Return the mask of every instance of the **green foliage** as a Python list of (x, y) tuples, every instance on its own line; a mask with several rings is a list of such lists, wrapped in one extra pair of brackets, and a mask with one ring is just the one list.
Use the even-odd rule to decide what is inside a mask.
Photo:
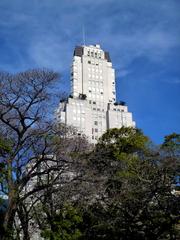
[(79, 211), (74, 207), (72, 205), (66, 204), (61, 210), (60, 208), (60, 212), (54, 216), (53, 217), (53, 221), (51, 224), (51, 229), (46, 229), (42, 232), (42, 236), (46, 239), (57, 240), (76, 240), (80, 238), (82, 234), (80, 230), (79, 231), (79, 227), (82, 221), (82, 217)]
[(0, 136), (0, 155), (11, 152), (11, 142), (9, 140), (5, 139)]
[[(40, 227), (42, 237), (48, 240), (105, 240), (114, 239), (112, 240), (136, 239), (140, 240), (147, 239), (176, 239), (178, 235), (180, 206), (179, 205), (180, 198), (178, 194), (172, 194), (172, 183), (174, 178), (179, 175), (180, 169), (179, 159), (180, 147), (180, 135), (175, 133), (165, 137), (164, 143), (160, 147), (155, 149), (151, 148), (149, 139), (139, 129), (122, 127), (121, 129), (110, 129), (99, 139), (98, 143), (92, 151), (85, 154), (84, 147), (82, 147), (82, 142), (76, 142), (71, 139), (64, 139), (63, 142), (61, 137), (47, 135), (46, 139), (58, 147), (58, 153), (61, 153), (64, 159), (70, 158), (74, 164), (78, 162), (77, 169), (83, 175), (71, 182), (64, 182), (59, 185), (61, 190), (56, 195), (56, 189), (50, 188), (44, 190), (44, 194), (41, 200), (35, 207), (40, 214), (36, 212), (36, 220)], [(0, 138), (0, 148), (3, 154), (10, 151), (10, 144)], [(87, 202), (80, 189), (85, 186), (90, 193), (88, 197), (91, 200)], [(3, 180), (6, 172), (4, 163), (0, 163), (0, 180)], [(64, 199), (62, 191), (66, 191), (68, 188), (68, 193)], [(86, 172), (90, 175), (85, 179)], [(55, 192), (51, 195), (49, 189)], [(64, 202), (71, 202), (71, 204), (64, 204)], [(82, 161), (86, 162), (85, 167)], [(91, 187), (94, 191), (89, 191)]]
[[(172, 194), (172, 189), (171, 180), (177, 171), (177, 165), (168, 165), (168, 172), (163, 160), (168, 159), (168, 161), (172, 160), (168, 154), (162, 154), (161, 151), (151, 149), (148, 138), (138, 129), (124, 127), (120, 129), (112, 129), (103, 135), (98, 143), (94, 152), (90, 159), (97, 169), (99, 173), (105, 180), (103, 184), (106, 192), (103, 192), (101, 201), (90, 207), (84, 216), (86, 224), (85, 237), (82, 239), (112, 239), (116, 240), (123, 239), (176, 239), (176, 224), (178, 224), (179, 213), (180, 209), (179, 204), (179, 196)], [(173, 151), (177, 150), (179, 140), (178, 135), (174, 134), (169, 137), (167, 137), (163, 146), (164, 151), (168, 146), (168, 151), (173, 149)], [(173, 159), (176, 163), (178, 159), (175, 154)]]
[(116, 128), (108, 130), (100, 139), (97, 145), (97, 149), (99, 147), (105, 147), (112, 150), (112, 151), (120, 153), (133, 153), (141, 150), (145, 150), (146, 146), (146, 145), (148, 142), (149, 141), (147, 137), (143, 135), (142, 131), (138, 129), (130, 127), (123, 127), (119, 129)]
[(180, 149), (180, 134), (172, 133), (172, 134), (165, 136), (165, 139), (163, 145), (162, 143), (162, 147), (163, 149), (174, 150), (178, 150), (179, 153)]

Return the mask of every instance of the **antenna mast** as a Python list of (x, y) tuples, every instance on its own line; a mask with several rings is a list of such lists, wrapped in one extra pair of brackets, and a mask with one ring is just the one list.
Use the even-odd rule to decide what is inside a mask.
[(82, 29), (83, 40), (83, 44), (85, 47), (85, 29), (83, 24)]

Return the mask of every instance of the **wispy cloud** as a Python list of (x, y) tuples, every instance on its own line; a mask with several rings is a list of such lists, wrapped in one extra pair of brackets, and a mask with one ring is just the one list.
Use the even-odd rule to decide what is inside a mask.
[(59, 61), (59, 68), (65, 68), (64, 63), (67, 64), (66, 57), (68, 60), (72, 51), (72, 47), (82, 41), (82, 25), (85, 25), (87, 37), (87, 43), (101, 43), (106, 48), (110, 50), (111, 54), (120, 64), (124, 68), (141, 55), (153, 61), (161, 61), (174, 48), (180, 45), (180, 29), (175, 28), (174, 23), (180, 18), (178, 13), (177, 4), (173, 1), (166, 0), (162, 1), (156, 1), (138, 0), (134, 1), (126, 0), (117, 1), (113, 0), (98, 0), (93, 3), (89, 0), (62, 1), (52, 0), (37, 1), (33, 0), (29, 3), (25, 3), (21, 0), (15, 0), (10, 4), (10, 0), (3, 0), (0, 4), (2, 8), (0, 24), (2, 34), (12, 47), (17, 42), (21, 42), (21, 47), (24, 47), (26, 53), (25, 60), (26, 62), (28, 57), (39, 65), (51, 66), (49, 67), (57, 66)]
[(180, 82), (180, 78), (175, 77), (175, 78), (164, 79), (161, 81), (167, 83), (172, 84), (178, 84), (179, 86)]

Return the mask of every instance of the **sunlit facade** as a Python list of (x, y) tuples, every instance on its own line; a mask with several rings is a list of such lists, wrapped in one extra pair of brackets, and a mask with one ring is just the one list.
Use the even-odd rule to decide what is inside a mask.
[(122, 102), (117, 103), (116, 99), (115, 72), (108, 52), (102, 50), (100, 45), (91, 45), (89, 46), (79, 46), (75, 47), (71, 69), (71, 93), (68, 99), (60, 103), (60, 105), (56, 112), (56, 117), (57, 121), (65, 124), (68, 126), (74, 126), (77, 130), (79, 134), (85, 134), (91, 143), (96, 143), (98, 138), (108, 129), (113, 128), (119, 128), (123, 126), (135, 126), (135, 123), (132, 118), (132, 113), (128, 112), (127, 106)]

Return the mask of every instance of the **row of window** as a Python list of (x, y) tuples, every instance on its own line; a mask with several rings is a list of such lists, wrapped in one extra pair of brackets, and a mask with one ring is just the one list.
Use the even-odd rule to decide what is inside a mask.
[(114, 108), (113, 111), (117, 111), (121, 112), (119, 111), (124, 112), (124, 109), (120, 109), (122, 110)]
[(86, 120), (84, 119), (86, 118), (82, 117), (73, 116), (73, 120), (78, 121), (82, 120), (80, 121), (84, 122)]
[(96, 104), (96, 102), (94, 100), (93, 103), (90, 99), (89, 102), (89, 104)]
[[(93, 105), (96, 105), (96, 101), (89, 100), (89, 104), (93, 104)], [(102, 111), (104, 111), (103, 107), (104, 107), (104, 104), (100, 104), (100, 108), (102, 108), (103, 110)], [(98, 107), (99, 107), (99, 104), (98, 104)], [(98, 102), (98, 103), (100, 103)]]
[(73, 105), (81, 106), (85, 105), (81, 102), (72, 102)]
[(101, 52), (88, 51), (87, 55), (93, 57), (97, 58), (101, 58), (102, 56)]
[(96, 128), (92, 128), (92, 134), (99, 132), (98, 131), (98, 129)]
[(101, 76), (97, 75), (91, 74), (93, 75), (89, 74), (88, 73), (88, 77), (93, 79), (97, 78), (95, 79), (102, 79), (104, 78), (100, 75)]
[(103, 89), (101, 88), (93, 87), (89, 86), (88, 88), (90, 93), (91, 91), (95, 92), (99, 92), (103, 94)]
[(99, 94), (99, 91), (102, 96), (103, 94), (103, 92), (100, 92), (99, 89), (95, 89), (97, 90), (89, 90), (89, 93), (93, 93), (92, 92), (95, 94)]
[(73, 113), (80, 113), (84, 114), (86, 112), (82, 109), (83, 110), (77, 109), (73, 109)]
[(94, 94), (89, 93), (88, 96), (90, 98), (96, 99), (100, 99), (103, 100), (104, 99), (103, 96), (104, 95)]
[(97, 108), (93, 108), (94, 111), (100, 111), (104, 112), (104, 109)]
[(96, 81), (90, 80), (92, 81), (88, 81), (89, 87), (90, 85), (99, 86), (103, 86), (103, 82), (101, 81)]
[(98, 136), (96, 136), (92, 135), (92, 139), (95, 140), (93, 139), (98, 140)]
[(99, 66), (100, 64), (96, 62), (90, 61), (89, 59), (88, 64), (96, 65), (94, 66)]
[(102, 73), (102, 69), (99, 69), (99, 68), (95, 66), (95, 69), (94, 67), (90, 68), (88, 66), (88, 71), (91, 72), (92, 71), (93, 72), (97, 72)]

